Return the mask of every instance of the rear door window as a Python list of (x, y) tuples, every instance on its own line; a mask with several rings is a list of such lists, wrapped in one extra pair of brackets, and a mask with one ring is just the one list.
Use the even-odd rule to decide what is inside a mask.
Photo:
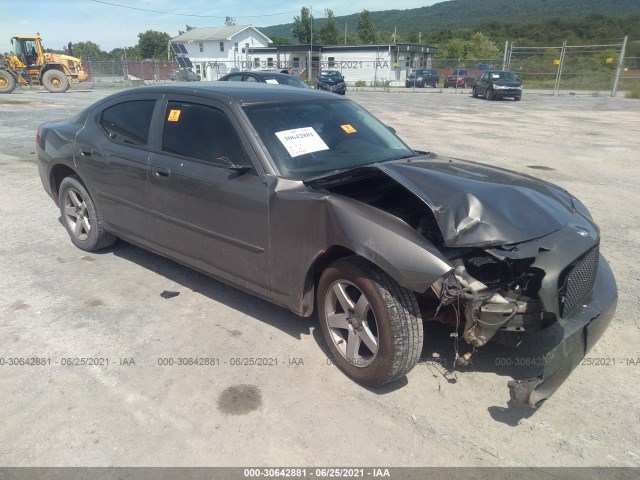
[(137, 100), (120, 103), (107, 108), (102, 113), (100, 119), (100, 125), (112, 141), (120, 143), (142, 146), (146, 146), (148, 142), (150, 125), (151, 120), (156, 103), (156, 100)]

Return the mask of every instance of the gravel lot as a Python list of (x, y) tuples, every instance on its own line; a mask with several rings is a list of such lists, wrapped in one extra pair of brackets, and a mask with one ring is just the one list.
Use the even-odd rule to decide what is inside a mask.
[[(638, 291), (640, 248), (640, 102), (611, 97), (526, 95), (521, 102), (475, 100), (468, 94), (438, 94), (434, 91), (350, 92), (346, 94), (392, 126), (412, 147), (497, 165), (544, 178), (563, 186), (587, 204), (602, 230), (602, 250), (616, 274), (620, 296), (615, 321), (588, 357), (615, 359), (615, 365), (582, 365), (541, 409), (507, 408), (509, 369), (494, 365), (499, 346), (478, 352), (472, 368), (448, 371), (453, 352), (446, 330), (428, 327), (424, 356), (439, 352), (442, 362), (428, 360), (418, 365), (402, 383), (381, 389), (362, 389), (329, 364), (316, 318), (304, 319), (122, 241), (103, 253), (89, 254), (74, 248), (61, 224), (56, 207), (41, 186), (35, 161), (35, 133), (39, 123), (70, 115), (112, 92), (75, 90), (62, 95), (28, 90), (0, 96), (0, 210), (2, 217), (0, 252), (0, 358), (46, 358), (50, 366), (0, 366), (3, 427), (0, 431), (0, 466), (297, 466), (640, 466), (640, 296)], [(161, 366), (158, 358), (217, 357), (218, 366)], [(100, 366), (65, 366), (66, 358), (104, 358), (110, 363)], [(271, 358), (279, 363), (271, 366), (237, 366), (235, 358)], [(167, 289), (181, 294), (166, 300), (159, 295)]]

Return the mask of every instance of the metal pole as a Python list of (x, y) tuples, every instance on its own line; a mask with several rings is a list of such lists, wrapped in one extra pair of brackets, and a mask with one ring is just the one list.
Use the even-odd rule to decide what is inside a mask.
[(611, 94), (612, 97), (616, 96), (619, 84), (619, 80), (623, 69), (624, 57), (626, 48), (627, 40), (628, 36), (625, 36), (623, 40), (622, 46), (621, 48), (620, 55), (616, 71), (614, 82)]
[(566, 39), (562, 45), (560, 58), (560, 62), (558, 67), (554, 89), (554, 96), (558, 95), (558, 91), (560, 86), (560, 82), (562, 73), (565, 54), (567, 43)]
[(312, 74), (312, 69), (313, 65), (312, 62), (313, 56), (312, 58), (313, 38), (313, 23), (312, 8), (313, 8), (311, 5), (310, 10), (310, 40), (309, 61), (308, 80), (310, 83)]
[(513, 42), (512, 42), (510, 47), (508, 55), (507, 60), (506, 68), (503, 70), (511, 70), (511, 66), (510, 65), (512, 57), (514, 46)]
[(502, 70), (507, 70), (507, 64), (508, 46), (509, 42), (507, 41), (506, 40), (505, 45), (503, 60), (503, 65)]

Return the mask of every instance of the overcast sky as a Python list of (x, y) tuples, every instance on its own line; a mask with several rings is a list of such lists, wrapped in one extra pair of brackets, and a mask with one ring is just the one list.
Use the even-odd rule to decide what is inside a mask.
[[(90, 0), (0, 0), (0, 53), (11, 50), (10, 38), (15, 35), (30, 35), (40, 32), (47, 48), (60, 49), (69, 42), (94, 41), (106, 52), (118, 47), (137, 45), (138, 34), (147, 30), (157, 30), (176, 36), (179, 30), (184, 30), (186, 24), (195, 27), (223, 26), (226, 16), (236, 17), (238, 24), (252, 24), (259, 27), (292, 22), (294, 16), (299, 14), (303, 5), (313, 9), (314, 17), (320, 18), (326, 8), (332, 9), (336, 16), (358, 13), (365, 8), (371, 11), (415, 8), (435, 4), (442, 0), (396, 0), (392, 2), (379, 0), (328, 0), (305, 3), (298, 1), (272, 0), (106, 0), (102, 3)], [(119, 7), (114, 4), (169, 13), (156, 13)]]

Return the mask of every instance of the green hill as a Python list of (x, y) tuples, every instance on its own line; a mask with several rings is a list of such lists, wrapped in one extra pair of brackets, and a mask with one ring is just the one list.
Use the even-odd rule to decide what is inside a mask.
[[(396, 27), (400, 37), (405, 37), (411, 32), (420, 32), (424, 35), (443, 30), (467, 28), (474, 28), (493, 21), (533, 22), (554, 19), (569, 21), (595, 14), (611, 17), (617, 17), (633, 15), (640, 15), (640, 0), (461, 0), (452, 0), (439, 3), (432, 6), (403, 10), (372, 11), (371, 15), (379, 31), (393, 32)], [(258, 28), (267, 36), (293, 38), (291, 31), (293, 23)], [(335, 18), (342, 31), (347, 23), (347, 32), (355, 32), (357, 27), (358, 13)], [(316, 14), (316, 25), (320, 25), (322, 18)]]

